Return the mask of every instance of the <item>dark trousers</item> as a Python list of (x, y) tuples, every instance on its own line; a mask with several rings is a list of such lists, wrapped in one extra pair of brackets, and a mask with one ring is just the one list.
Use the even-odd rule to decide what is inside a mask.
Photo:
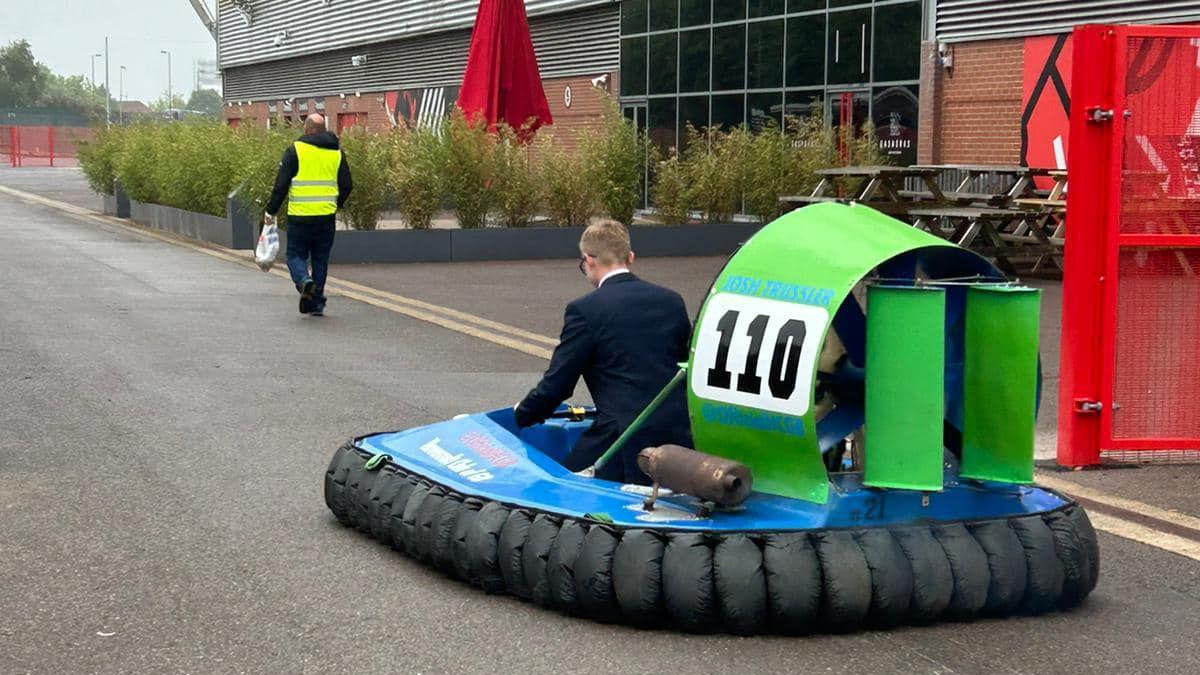
[(286, 253), (287, 265), (292, 279), (298, 291), (309, 278), (315, 283), (316, 289), (314, 300), (316, 304), (325, 304), (324, 289), (327, 276), (330, 254), (335, 234), (335, 224), (332, 216), (326, 221), (289, 217), (287, 225), (287, 242)]

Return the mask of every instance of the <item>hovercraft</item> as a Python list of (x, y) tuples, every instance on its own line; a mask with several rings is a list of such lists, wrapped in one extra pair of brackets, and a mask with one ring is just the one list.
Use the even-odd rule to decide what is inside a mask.
[(672, 385), (686, 387), (696, 450), (668, 446), (643, 450), (638, 461), (657, 482), (653, 487), (618, 484), (568, 470), (560, 463), (590, 422), (590, 411), (565, 406), (544, 424), (520, 430), (508, 408), (407, 430), (355, 438), (336, 451), (325, 478), (325, 500), (339, 522), (489, 593), (505, 593), (569, 613), (611, 622), (684, 630), (791, 634), (1069, 609), (1081, 603), (1097, 583), (1099, 556), (1095, 533), (1083, 509), (1065, 496), (1033, 484), (1033, 440), (1040, 380), (1037, 340), (1040, 292), (1009, 281), (984, 258), (862, 205), (817, 204), (790, 213), (762, 228), (731, 257), (714, 283), (697, 319), (689, 359)]

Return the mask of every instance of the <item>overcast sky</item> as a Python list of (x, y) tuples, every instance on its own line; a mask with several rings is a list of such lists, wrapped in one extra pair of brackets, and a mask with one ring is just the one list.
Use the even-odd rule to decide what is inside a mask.
[[(109, 75), (113, 96), (119, 95), (119, 66), (126, 65), (125, 97), (149, 102), (164, 95), (167, 88), (167, 58), (159, 50), (170, 50), (172, 90), (187, 98), (194, 86), (194, 60), (215, 58), (215, 43), (194, 12), (188, 0), (2, 0), (4, 8), (0, 13), (0, 45), (21, 39), (29, 41), (35, 57), (59, 74), (90, 77), (91, 55), (104, 52), (104, 36), (109, 36), (110, 68)], [(96, 58), (96, 79), (101, 85), (104, 80), (104, 59)], [(210, 10), (215, 2), (207, 0)]]

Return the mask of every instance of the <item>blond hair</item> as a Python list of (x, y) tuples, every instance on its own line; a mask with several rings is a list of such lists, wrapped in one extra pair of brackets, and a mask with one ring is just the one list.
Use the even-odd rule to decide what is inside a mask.
[(593, 256), (603, 265), (608, 266), (628, 263), (631, 256), (630, 236), (625, 226), (615, 220), (601, 220), (592, 224), (585, 229), (580, 241), (580, 248), (583, 253)]

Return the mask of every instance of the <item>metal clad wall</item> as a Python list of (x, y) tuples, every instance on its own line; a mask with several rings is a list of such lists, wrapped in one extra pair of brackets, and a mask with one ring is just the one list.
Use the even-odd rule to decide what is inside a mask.
[[(224, 99), (231, 101), (332, 95), (340, 93), (433, 87), (460, 84), (465, 67), (470, 38), (470, 30), (456, 30), (411, 38), (301, 56), (281, 61), (271, 61), (224, 69)], [(581, 75), (596, 75), (617, 70), (619, 56), (619, 12), (616, 4), (608, 6), (530, 19), (531, 32), (542, 78)], [(352, 55), (367, 55), (367, 64), (357, 67), (350, 64)]]
[(936, 0), (936, 31), (938, 40), (948, 42), (1002, 38), (1069, 32), (1075, 25), (1090, 23), (1180, 23), (1200, 21), (1200, 2), (1192, 0)]
[[(303, 2), (283, 0), (252, 0), (240, 2), (253, 8), (249, 24), (231, 0), (220, 0), (218, 15), (218, 54), (222, 68), (257, 62), (282, 59), (360, 45), (470, 27), (473, 23), (479, 0), (333, 0), (325, 7), (315, 0)], [(617, 6), (616, 0), (525, 0), (529, 17), (600, 5)], [(289, 33), (280, 45), (274, 45), (274, 39), (282, 31)]]

